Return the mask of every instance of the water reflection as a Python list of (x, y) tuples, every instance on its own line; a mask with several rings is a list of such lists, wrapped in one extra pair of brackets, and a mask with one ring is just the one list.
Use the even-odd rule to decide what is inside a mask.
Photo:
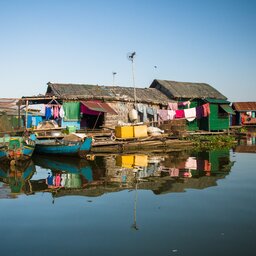
[(1, 198), (15, 198), (17, 195), (22, 193), (29, 194), (33, 193), (30, 181), (31, 177), (32, 177), (36, 170), (35, 166), (33, 162), (34, 161), (29, 160), (21, 163), (18, 165), (12, 165), (1, 163), (0, 164), (0, 182), (4, 183), (0, 187), (2, 191), (1, 196)]
[(246, 134), (239, 139), (238, 143), (233, 150), (236, 152), (243, 153), (256, 153), (256, 133), (255, 128), (253, 129), (251, 128)]
[(217, 181), (229, 174), (233, 164), (230, 160), (230, 155), (229, 150), (216, 150), (208, 152), (195, 152), (181, 151), (165, 154), (150, 155), (142, 154), (131, 154), (100, 156), (92, 157), (92, 161), (74, 158), (57, 158), (45, 156), (35, 156), (32, 161), (23, 166), (17, 167), (1, 167), (0, 172), (0, 179), (3, 183), (1, 187), (1, 197), (9, 197), (14, 194), (21, 193), (30, 194), (40, 192), (51, 192), (54, 198), (69, 195), (99, 196), (105, 193), (120, 191), (126, 189), (144, 189), (151, 190), (156, 194), (175, 192), (184, 192), (187, 188), (202, 189), (217, 185)]

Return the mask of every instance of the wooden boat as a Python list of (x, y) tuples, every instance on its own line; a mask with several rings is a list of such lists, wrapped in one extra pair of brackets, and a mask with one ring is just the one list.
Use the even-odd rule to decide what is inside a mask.
[(35, 148), (35, 144), (36, 136), (32, 134), (29, 137), (25, 136), (19, 136), (11, 137), (7, 135), (3, 136), (5, 137), (0, 138), (0, 160), (14, 163), (17, 161), (22, 161), (27, 160), (31, 158)]
[(78, 139), (75, 137), (78, 135), (73, 135), (73, 137), (67, 136), (60, 140), (58, 139), (49, 139), (37, 140), (36, 143), (35, 152), (41, 154), (66, 155), (69, 156), (78, 156), (82, 158), (85, 158), (89, 151), (90, 151), (92, 143), (92, 137), (86, 137)]

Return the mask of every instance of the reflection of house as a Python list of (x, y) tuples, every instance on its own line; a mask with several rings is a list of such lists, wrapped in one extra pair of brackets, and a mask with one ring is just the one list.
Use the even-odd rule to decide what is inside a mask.
[(230, 160), (230, 154), (228, 149), (224, 149), (222, 150), (214, 150), (207, 152), (201, 152), (196, 154), (197, 161), (198, 160), (207, 160), (210, 164), (210, 169), (211, 175), (215, 175), (221, 173), (229, 172), (230, 171), (233, 164)]
[(216, 150), (208, 152), (200, 152), (186, 157), (186, 154), (179, 157), (173, 158), (173, 156), (169, 159), (165, 159), (161, 164), (161, 168), (158, 170), (162, 173), (160, 178), (154, 177), (154, 180), (150, 180), (149, 182), (145, 182), (139, 185), (139, 189), (144, 189), (151, 188), (157, 194), (175, 192), (183, 192), (190, 188), (199, 189), (203, 189), (208, 187), (217, 185), (217, 180), (224, 178), (229, 172), (233, 164), (230, 160), (229, 150)]
[(256, 125), (256, 102), (233, 102), (232, 104), (232, 108), (236, 111), (236, 115), (234, 117), (233, 115), (232, 124), (235, 125)]
[[(196, 118), (187, 119), (188, 128), (191, 130), (206, 130), (213, 131), (224, 130), (229, 128), (229, 115), (234, 113), (227, 100), (227, 98), (214, 88), (208, 84), (202, 83), (197, 83), (179, 82), (163, 80), (154, 80), (150, 86), (150, 88), (156, 88), (171, 99), (176, 101), (179, 104), (179, 109), (183, 109), (190, 108), (188, 109), (196, 108)], [(201, 117), (199, 112), (201, 107), (199, 106), (203, 106), (205, 107), (209, 106), (210, 110), (210, 114)], [(183, 105), (183, 107), (180, 103), (189, 102), (189, 104)]]
[(33, 175), (36, 169), (34, 163), (31, 161), (27, 161), (23, 163), (22, 164), (22, 165), (17, 166), (13, 166), (5, 165), (1, 162), (0, 169), (0, 180), (9, 185), (11, 193), (17, 194), (18, 193), (23, 193), (28, 194), (32, 193), (31, 188), (29, 181)]
[[(170, 154), (158, 155), (138, 155), (134, 154), (120, 155), (110, 155), (106, 157), (97, 156), (94, 161), (89, 162), (84, 159), (65, 158), (61, 159), (52, 157), (42, 156), (35, 156), (33, 160), (35, 164), (42, 167), (39, 172), (23, 172), (24, 180), (31, 179), (24, 185), (24, 192), (28, 194), (43, 191), (52, 192), (55, 197), (70, 195), (97, 196), (101, 195), (105, 193), (116, 192), (126, 189), (146, 189), (154, 191), (157, 194), (175, 192), (182, 192), (189, 188), (202, 189), (212, 186), (216, 186), (219, 179), (225, 178), (231, 169), (233, 163), (230, 161), (229, 150), (215, 150), (215, 151), (195, 153), (191, 155), (189, 152), (175, 152)], [(9, 175), (7, 178), (7, 172), (0, 169), (1, 180), (10, 185)], [(34, 174), (32, 178), (30, 174)]]

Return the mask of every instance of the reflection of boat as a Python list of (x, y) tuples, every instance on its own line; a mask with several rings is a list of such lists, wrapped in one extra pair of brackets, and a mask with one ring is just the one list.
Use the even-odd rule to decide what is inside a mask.
[(70, 156), (74, 156), (85, 157), (88, 152), (90, 151), (92, 142), (92, 138), (90, 137), (86, 137), (85, 139), (79, 140), (77, 139), (75, 140), (67, 138), (64, 138), (60, 140), (57, 139), (37, 140), (35, 150), (35, 152), (42, 154), (66, 155)]
[(23, 161), (22, 164), (16, 165), (8, 165), (1, 163), (0, 166), (0, 180), (9, 185), (12, 193), (19, 193), (23, 192), (25, 193), (29, 193), (32, 191), (27, 191), (30, 186), (26, 186), (35, 171), (35, 166), (32, 160), (27, 160), (29, 161)]
[(1, 138), (0, 139), (0, 160), (9, 161), (15, 160), (13, 161), (22, 160), (26, 160), (30, 159), (34, 151), (35, 147), (35, 139), (36, 139), (34, 135), (30, 135), (32, 136), (26, 138), (21, 136), (11, 137), (7, 135)]
[[(93, 180), (93, 174), (92, 169), (87, 160), (85, 159), (75, 158), (71, 157), (65, 158), (66, 157), (61, 157), (47, 156), (41, 155), (39, 156), (35, 156), (34, 155), (33, 160), (35, 164), (42, 167), (46, 169), (49, 169), (55, 173), (63, 173), (68, 175), (65, 178), (66, 182), (61, 184), (65, 187), (69, 186), (71, 186), (71, 179), (76, 181), (76, 187), (81, 187), (83, 182), (92, 182)], [(82, 181), (80, 177), (80, 176), (82, 176)], [(79, 186), (77, 185), (80, 184)]]

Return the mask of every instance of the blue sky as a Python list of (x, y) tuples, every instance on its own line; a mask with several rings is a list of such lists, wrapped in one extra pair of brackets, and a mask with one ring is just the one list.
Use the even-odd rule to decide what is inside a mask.
[(148, 87), (154, 78), (179, 81), (209, 83), (232, 101), (256, 101), (255, 89), (256, 85), (256, 1), (249, 0), (142, 0), (13, 0), (0, 0), (0, 73), (1, 97), (16, 97), (37, 95), (46, 91), (47, 82), (96, 84), (103, 85), (113, 85), (113, 79), (112, 72), (116, 72), (115, 79), (115, 85), (126, 86), (133, 86), (131, 64), (126, 57), (128, 52), (136, 51), (136, 56), (134, 61), (135, 79), (136, 87)]

